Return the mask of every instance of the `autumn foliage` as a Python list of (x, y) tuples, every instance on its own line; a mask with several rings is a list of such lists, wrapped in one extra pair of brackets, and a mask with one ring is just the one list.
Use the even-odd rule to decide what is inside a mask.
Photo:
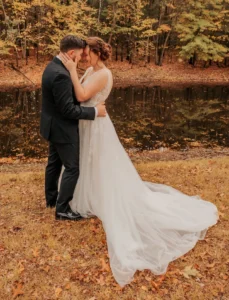
[(229, 41), (228, 37), (229, 27), (229, 0), (191, 0), (187, 1), (175, 0), (114, 0), (110, 1), (104, 0), (81, 0), (77, 1), (67, 0), (60, 1), (44, 0), (33, 0), (29, 1), (17, 0), (13, 1), (1, 0), (0, 5), (1, 9), (0, 14), (0, 54), (4, 56), (9, 55), (14, 56), (17, 66), (20, 59), (27, 61), (30, 55), (35, 56), (38, 62), (43, 55), (54, 55), (58, 49), (60, 40), (65, 34), (76, 34), (82, 37), (96, 35), (103, 37), (107, 42), (111, 43), (114, 49), (114, 59), (122, 61), (128, 60), (130, 64), (142, 61), (146, 64), (152, 61), (157, 65), (162, 66), (166, 55), (171, 61), (175, 55), (175, 59), (182, 58), (194, 66), (198, 63), (208, 66), (215, 62), (222, 66), (228, 66), (228, 57)]

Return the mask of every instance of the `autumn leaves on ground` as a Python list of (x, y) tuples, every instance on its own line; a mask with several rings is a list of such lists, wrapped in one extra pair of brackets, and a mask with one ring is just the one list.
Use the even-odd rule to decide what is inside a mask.
[[(114, 79), (114, 87), (137, 86), (145, 85), (150, 86), (171, 86), (172, 84), (185, 85), (201, 84), (208, 85), (227, 85), (229, 80), (229, 73), (228, 68), (219, 68), (215, 66), (207, 68), (194, 68), (185, 62), (168, 63), (161, 67), (150, 64), (145, 67), (141, 64), (137, 65), (132, 65), (127, 62), (121, 62), (109, 61), (108, 66), (112, 72)], [(21, 61), (18, 71), (11, 68), (12, 60), (0, 61), (0, 86), (1, 90), (8, 90), (16, 88), (20, 88), (33, 89), (40, 88), (42, 75), (44, 69), (51, 59), (45, 61), (38, 64), (32, 57), (26, 66), (24, 61)], [(79, 74), (82, 75), (87, 67), (86, 65), (80, 64)]]
[(0, 262), (1, 266), (0, 285), (0, 299), (45, 299), (110, 300), (124, 299), (128, 300), (163, 299), (229, 299), (229, 289), (228, 285), (229, 275), (229, 187), (228, 183), (229, 173), (229, 157), (198, 159), (183, 161), (166, 161), (138, 163), (136, 167), (144, 180), (168, 184), (190, 195), (198, 195), (216, 204), (220, 213), (220, 219), (217, 225), (209, 229), (205, 241), (200, 241), (194, 249), (184, 256), (170, 264), (168, 271), (164, 276), (154, 276), (147, 270), (136, 273), (133, 282), (122, 290), (115, 282), (110, 271), (106, 245), (106, 241), (101, 222), (97, 218), (78, 222), (54, 221), (54, 210), (45, 208), (45, 202), (43, 193), (44, 163), (2, 165), (0, 177), (1, 188), (0, 235)]

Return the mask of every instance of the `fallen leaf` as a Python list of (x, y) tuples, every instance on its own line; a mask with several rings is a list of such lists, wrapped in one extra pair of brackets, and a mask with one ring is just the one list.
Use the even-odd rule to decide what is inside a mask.
[(55, 291), (55, 297), (58, 298), (62, 292), (62, 288), (56, 288)]
[(54, 255), (53, 260), (58, 261), (62, 261), (62, 260), (61, 256), (55, 256)]
[(224, 218), (225, 214), (219, 211), (218, 213), (220, 218), (221, 217)]
[(23, 295), (24, 293), (22, 289), (23, 288), (23, 284), (19, 282), (17, 282), (17, 284), (16, 288), (13, 289), (13, 299), (17, 298), (19, 295)]
[(34, 257), (38, 257), (39, 255), (39, 248), (35, 248), (37, 249), (32, 250), (33, 254)]
[(100, 260), (102, 263), (102, 271), (109, 272), (110, 272), (110, 266), (106, 263), (104, 258), (100, 259)]
[(146, 281), (150, 282), (151, 281), (151, 277), (147, 276), (145, 277)]
[(94, 226), (91, 226), (90, 230), (95, 233), (98, 233), (99, 231), (99, 229)]
[(0, 244), (0, 251), (4, 251), (5, 249), (5, 247), (4, 246)]
[(207, 267), (209, 268), (213, 268), (214, 267), (216, 263), (215, 262), (211, 264), (208, 264)]
[(70, 282), (69, 284), (68, 282), (65, 286), (65, 289), (68, 290), (71, 288)]
[(22, 262), (20, 261), (18, 265), (19, 268), (18, 271), (20, 275), (25, 269), (25, 268)]
[(44, 270), (47, 274), (49, 272), (50, 268), (50, 266), (45, 266), (47, 267), (42, 267), (41, 270)]
[(177, 278), (173, 278), (171, 279), (173, 284), (177, 284), (179, 282)]
[(35, 299), (37, 299), (38, 298), (39, 300), (39, 296), (37, 291), (36, 291), (32, 294)]
[(98, 284), (102, 286), (105, 284), (104, 280), (104, 276), (102, 275), (101, 274), (99, 279), (96, 279)]
[(159, 288), (158, 284), (153, 281), (151, 281), (152, 284), (155, 289), (158, 290)]
[(166, 295), (169, 293), (168, 289), (163, 289), (162, 292), (165, 296)]
[(190, 276), (195, 277), (196, 277), (201, 274), (196, 270), (196, 269), (191, 266), (186, 266), (183, 272), (182, 273), (185, 278), (189, 279)]
[(13, 226), (12, 230), (15, 232), (22, 230), (22, 227), (17, 226)]
[(161, 284), (165, 279), (167, 277), (164, 275), (159, 276), (159, 279), (156, 281)]

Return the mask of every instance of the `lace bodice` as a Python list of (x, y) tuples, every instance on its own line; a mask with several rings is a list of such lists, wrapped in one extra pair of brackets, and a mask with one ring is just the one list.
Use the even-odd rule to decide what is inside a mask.
[(100, 92), (95, 95), (89, 100), (82, 103), (81, 104), (82, 106), (89, 107), (93, 107), (97, 105), (99, 103), (105, 101), (108, 97), (112, 88), (113, 84), (113, 79), (111, 71), (108, 69), (107, 68), (103, 69), (91, 74), (93, 67), (91, 67), (87, 69), (85, 73), (80, 80), (81, 83), (86, 76), (87, 78), (83, 81), (82, 85), (84, 86), (90, 80), (94, 80), (92, 79), (96, 76), (99, 76), (99, 73), (105, 70), (106, 70), (108, 76), (108, 80), (106, 86)]

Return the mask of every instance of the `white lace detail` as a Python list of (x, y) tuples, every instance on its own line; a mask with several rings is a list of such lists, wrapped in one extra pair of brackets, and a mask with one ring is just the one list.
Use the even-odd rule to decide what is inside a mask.
[[(98, 104), (106, 100), (108, 97), (112, 88), (113, 84), (113, 79), (112, 74), (110, 70), (106, 68), (98, 71), (94, 73), (90, 74), (93, 69), (94, 68), (90, 67), (86, 71), (84, 75), (81, 79), (81, 81), (86, 77), (87, 77), (85, 81), (82, 84), (82, 86), (85, 86), (89, 80), (94, 80), (92, 79), (96, 77), (94, 76), (99, 76), (100, 72), (106, 71), (107, 73), (108, 78), (106, 86), (89, 100), (81, 103), (81, 106), (88, 107), (94, 107)], [(103, 122), (105, 118), (97, 118), (93, 121), (95, 122), (89, 122), (92, 124), (89, 126), (93, 126), (93, 130), (94, 134), (90, 136), (90, 139), (88, 140), (89, 154), (87, 160), (88, 158), (88, 161), (89, 165), (92, 159), (94, 146), (95, 148), (96, 146), (96, 137), (99, 133), (101, 124), (101, 122)], [(85, 129), (88, 125), (88, 121), (86, 120), (80, 120), (79, 125), (79, 127), (81, 131)]]
[(84, 75), (81, 79), (81, 82), (88, 74), (88, 76), (84, 82), (82, 84), (83, 87), (89, 80), (93, 80), (94, 76), (99, 76), (99, 73), (102, 72), (106, 71), (108, 76), (107, 84), (106, 85), (100, 92), (95, 95), (89, 100), (80, 104), (83, 106), (88, 107), (93, 107), (100, 103), (101, 102), (105, 101), (109, 95), (113, 85), (113, 78), (110, 70), (106, 68), (100, 70), (90, 75), (89, 72), (91, 72), (92, 68), (93, 67), (89, 68), (88, 68)]

